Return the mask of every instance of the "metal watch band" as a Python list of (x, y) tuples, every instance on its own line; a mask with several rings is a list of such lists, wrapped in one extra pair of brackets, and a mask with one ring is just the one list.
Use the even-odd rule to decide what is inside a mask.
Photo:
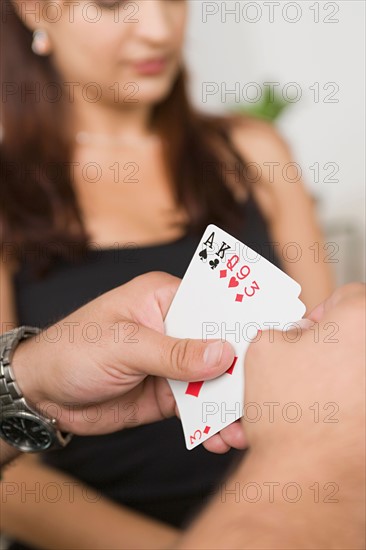
[(20, 406), (23, 395), (16, 382), (11, 366), (12, 357), (15, 350), (20, 341), (35, 335), (42, 331), (41, 329), (34, 327), (22, 326), (0, 336), (0, 410), (7, 406), (12, 405), (15, 407)]
[[(0, 412), (1, 422), (14, 415), (20, 417), (38, 419), (49, 434), (50, 439), (47, 449), (63, 448), (72, 439), (72, 434), (64, 433), (57, 429), (56, 424), (56, 420), (46, 417), (40, 413), (27, 402), (16, 382), (14, 374), (11, 365), (14, 352), (20, 341), (40, 333), (41, 329), (34, 327), (22, 326), (0, 335)], [(15, 445), (23, 451), (36, 452), (40, 449), (33, 449), (25, 446)], [(0, 429), (0, 436), (11, 444), (15, 444), (8, 440), (1, 426)]]

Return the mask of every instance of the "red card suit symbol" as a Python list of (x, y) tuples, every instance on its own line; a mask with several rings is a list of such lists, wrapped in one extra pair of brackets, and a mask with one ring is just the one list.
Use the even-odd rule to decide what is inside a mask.
[(220, 278), (225, 278), (227, 275), (227, 270), (225, 269), (226, 270), (221, 270), (220, 273)]
[(208, 434), (211, 428), (209, 427), (211, 426), (206, 426), (203, 431), (205, 434)]
[(237, 302), (242, 302), (243, 300), (244, 295), (242, 294), (237, 294), (235, 300)]
[(233, 362), (229, 368), (226, 372), (226, 374), (230, 374), (230, 375), (232, 374), (236, 363), (238, 358), (239, 357), (235, 356)]
[[(204, 381), (199, 381), (197, 382), (191, 382), (189, 383), (185, 392), (186, 395), (191, 395), (195, 397), (198, 397), (202, 387), (204, 383)], [(227, 371), (224, 373), (232, 375), (234, 368), (238, 358), (236, 355), (231, 365)]]
[(192, 382), (188, 383), (187, 390), (186, 388), (185, 394), (195, 396), (193, 397), (198, 397), (202, 386), (204, 382), (203, 381), (200, 381), (196, 382)]
[(231, 277), (231, 278), (229, 282), (229, 288), (236, 287), (240, 284), (239, 283), (235, 276)]

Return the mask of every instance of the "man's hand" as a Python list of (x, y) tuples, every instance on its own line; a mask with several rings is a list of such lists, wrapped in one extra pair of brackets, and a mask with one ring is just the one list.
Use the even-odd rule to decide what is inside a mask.
[[(253, 445), (264, 445), (267, 450), (271, 442), (287, 445), (299, 440), (298, 427), (309, 421), (309, 426), (305, 438), (309, 439), (311, 433), (333, 423), (315, 422), (317, 402), (321, 406), (331, 403), (336, 403), (335, 408), (341, 407), (339, 399), (356, 394), (362, 399), (362, 395), (357, 390), (364, 382), (364, 371), (361, 366), (365, 356), (364, 328), (365, 324), (365, 284), (353, 283), (338, 289), (324, 302), (317, 306), (303, 323), (300, 334), (296, 331), (284, 334), (279, 331), (263, 331), (261, 338), (249, 346), (245, 360), (245, 408), (254, 414), (258, 413), (258, 421), (253, 422), (251, 418), (235, 422), (210, 438), (205, 444), (207, 449), (215, 453), (225, 452), (231, 447), (241, 447), (244, 441)], [(300, 408), (308, 412), (295, 422), (290, 422), (282, 415), (282, 408), (290, 403), (295, 403), (289, 410), (289, 415), (296, 415)], [(322, 416), (333, 413), (330, 404)], [(352, 358), (353, 375), (348, 371), (350, 358)], [(348, 404), (354, 408), (361, 404), (352, 400)], [(319, 433), (314, 433), (314, 438), (319, 437)], [(347, 396), (343, 393), (348, 387)], [(252, 403), (254, 407), (247, 406)], [(308, 409), (314, 405), (314, 409)], [(296, 432), (296, 438), (292, 435)]]
[(301, 338), (295, 331), (285, 335), (280, 332), (263, 333), (261, 338), (250, 346), (245, 359), (245, 404), (249, 415), (241, 420), (249, 445), (249, 452), (231, 477), (217, 487), (217, 495), (199, 519), (184, 535), (176, 548), (189, 549), (260, 549), (285, 550), (314, 548), (327, 550), (333, 548), (345, 550), (365, 548), (365, 285), (353, 284), (340, 289), (309, 315), (314, 326), (302, 331)]
[[(308, 318), (315, 324), (301, 333), (264, 332), (261, 339), (249, 347), (245, 362), (245, 404), (254, 403), (261, 408), (262, 414), (258, 421), (252, 422), (242, 419), (250, 446), (260, 453), (273, 450), (288, 456), (292, 451), (301, 450), (302, 454), (311, 450), (309, 457), (320, 460), (326, 456), (334, 455), (327, 465), (339, 467), (339, 462), (347, 456), (349, 469), (364, 453), (363, 443), (359, 436), (365, 421), (365, 392), (365, 284), (352, 284), (339, 289), (326, 301), (315, 309)], [(288, 414), (284, 414), (283, 409), (289, 403), (295, 404), (288, 409)], [(273, 403), (271, 413), (265, 403)]]
[(186, 381), (208, 380), (218, 376), (227, 370), (235, 356), (230, 344), (219, 341), (204, 343), (199, 340), (181, 340), (165, 336), (163, 321), (180, 283), (179, 279), (163, 273), (151, 273), (142, 276), (97, 298), (47, 330), (47, 337), (43, 334), (21, 343), (14, 354), (13, 367), (18, 384), (26, 399), (46, 414), (57, 418), (61, 429), (75, 434), (88, 435), (106, 433), (160, 420), (175, 414), (177, 407), (165, 377)]

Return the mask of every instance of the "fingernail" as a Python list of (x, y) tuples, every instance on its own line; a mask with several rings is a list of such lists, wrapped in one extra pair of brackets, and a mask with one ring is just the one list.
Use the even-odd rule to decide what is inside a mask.
[(224, 349), (224, 343), (220, 341), (218, 341), (208, 345), (204, 353), (203, 360), (204, 358), (204, 363), (208, 366), (214, 366), (218, 364), (219, 363), (223, 353)]

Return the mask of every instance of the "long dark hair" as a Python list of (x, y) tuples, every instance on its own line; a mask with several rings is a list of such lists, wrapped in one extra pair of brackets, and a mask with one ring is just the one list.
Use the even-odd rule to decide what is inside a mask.
[[(68, 106), (64, 94), (57, 98), (50, 98), (43, 91), (53, 85), (55, 89), (62, 89), (62, 80), (52, 63), (51, 57), (42, 57), (31, 52), (32, 33), (19, 18), (10, 0), (1, 1), (1, 21), (3, 29), (3, 64), (1, 83), (3, 93), (2, 140), (0, 151), (2, 197), (0, 215), (2, 230), (2, 248), (9, 247), (15, 259), (19, 259), (25, 249), (43, 251), (36, 256), (38, 273), (44, 273), (57, 257), (75, 259), (87, 250), (89, 238), (83, 225), (81, 213), (73, 187), (70, 171), (73, 147), (67, 132)], [(248, 184), (245, 165), (230, 143), (227, 133), (229, 119), (204, 115), (195, 112), (187, 98), (185, 73), (183, 69), (178, 76), (169, 96), (154, 108), (152, 123), (166, 145), (165, 161), (174, 185), (176, 201), (188, 214), (187, 232), (201, 232), (208, 223), (215, 223), (229, 229), (238, 224), (242, 211), (230, 188), (230, 178), (241, 179), (244, 186)], [(238, 167), (234, 172), (223, 173), (224, 164)]]

